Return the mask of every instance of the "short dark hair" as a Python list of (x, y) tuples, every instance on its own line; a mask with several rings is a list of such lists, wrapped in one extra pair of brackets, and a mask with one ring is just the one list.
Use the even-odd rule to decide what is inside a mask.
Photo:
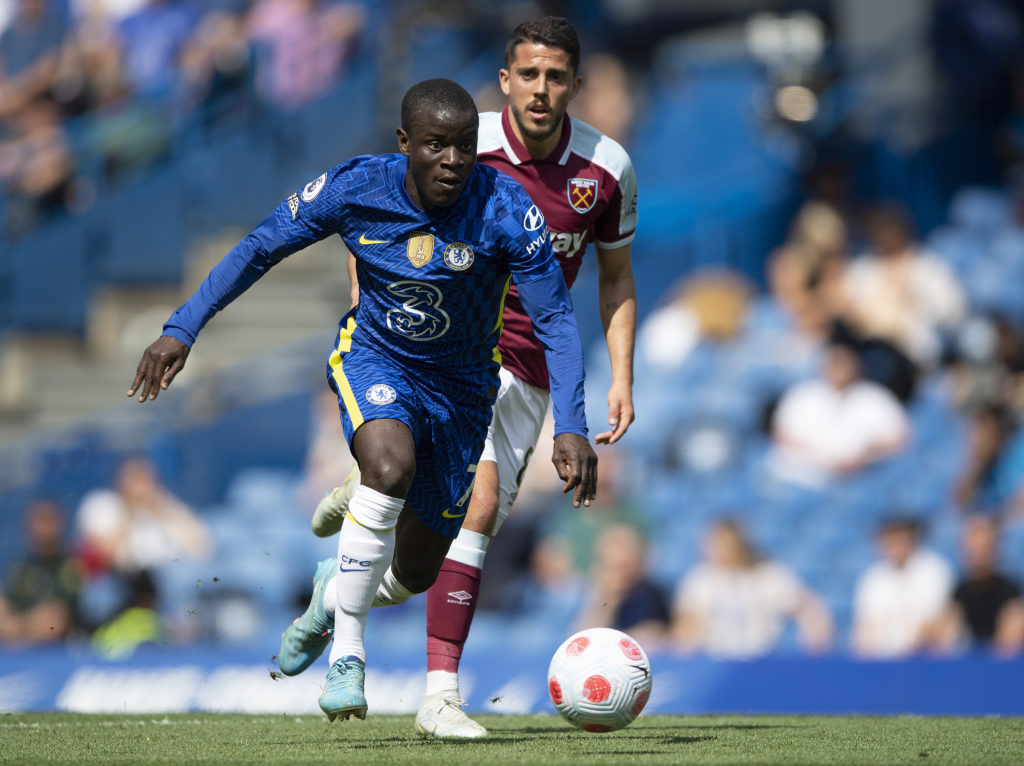
[(516, 46), (528, 42), (562, 50), (569, 55), (571, 68), (574, 74), (578, 71), (580, 60), (580, 49), (578, 36), (576, 30), (568, 20), (559, 16), (543, 16), (519, 25), (513, 30), (506, 44), (505, 55), (506, 68), (510, 66), (514, 58)]
[(434, 114), (449, 111), (455, 113), (472, 113), (475, 117), (479, 114), (472, 96), (461, 86), (452, 80), (441, 78), (437, 78), (419, 82), (408, 89), (402, 100), (401, 109), (401, 127), (408, 133), (412, 123), (416, 122), (425, 109)]
[(923, 534), (925, 525), (921, 518), (906, 512), (901, 512), (896, 514), (883, 517), (879, 523), (879, 531), (882, 535), (888, 532), (907, 532), (919, 537)]

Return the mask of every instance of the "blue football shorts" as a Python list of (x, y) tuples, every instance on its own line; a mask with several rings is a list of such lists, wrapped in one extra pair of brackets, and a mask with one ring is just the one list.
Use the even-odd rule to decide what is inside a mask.
[(492, 413), (492, 406), (498, 383), (498, 365), (492, 373), (476, 376), (451, 375), (449, 371), (429, 370), (402, 363), (365, 345), (353, 342), (343, 329), (339, 335), (339, 343), (326, 365), (329, 384), (338, 396), (343, 428), (350, 447), (355, 433), (364, 422), (385, 418), (399, 420), (410, 428), (416, 444), (416, 471), (405, 503), (426, 526), (451, 539), (457, 536), (467, 511), (477, 462), (484, 444)]

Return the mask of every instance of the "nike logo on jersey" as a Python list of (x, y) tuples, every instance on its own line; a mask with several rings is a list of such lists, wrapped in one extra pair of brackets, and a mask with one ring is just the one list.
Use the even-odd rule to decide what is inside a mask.
[(445, 509), (441, 515), (445, 518), (451, 519), (460, 518), (466, 514), (466, 511), (459, 513), (452, 514), (449, 509)]
[(360, 234), (359, 243), (363, 245), (385, 244), (389, 241), (386, 240), (378, 240), (368, 239), (365, 233), (361, 235)]

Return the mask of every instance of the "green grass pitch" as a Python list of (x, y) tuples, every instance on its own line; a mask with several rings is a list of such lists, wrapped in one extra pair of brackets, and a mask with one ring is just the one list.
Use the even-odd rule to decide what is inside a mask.
[(372, 765), (547, 764), (782, 764), (1024, 764), (1024, 719), (974, 718), (758, 716), (643, 716), (623, 731), (606, 734), (576, 732), (557, 716), (479, 716), (492, 735), (479, 742), (446, 742), (424, 739), (414, 734), (412, 716), (370, 716), (368, 720), (328, 723), (324, 717), (303, 716), (191, 714), (157, 715), (0, 714), (0, 763), (65, 763), (88, 764), (145, 763), (275, 764), (316, 763)]

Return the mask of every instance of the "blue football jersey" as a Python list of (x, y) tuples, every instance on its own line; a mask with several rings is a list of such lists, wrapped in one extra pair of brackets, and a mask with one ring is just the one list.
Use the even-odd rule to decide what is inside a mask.
[(544, 217), (515, 179), (479, 163), (455, 205), (423, 211), (412, 202), (404, 186), (408, 158), (399, 154), (358, 156), (336, 166), (285, 200), (217, 265), (195, 295), (169, 318), (163, 332), (191, 345), (203, 324), (283, 258), (334, 233), (339, 234), (355, 257), (361, 298), (354, 314), (359, 331), (353, 342), (366, 343), (410, 365), (450, 374), (474, 375), (491, 370), (500, 360), (496, 347), (501, 328), (503, 300), (514, 277), (541, 338), (552, 357), (552, 394), (557, 432), (571, 431), (584, 434), (582, 353), (569, 298), (550, 244)]
[(473, 372), (491, 364), (501, 327), (502, 301), (513, 273), (518, 281), (530, 281), (558, 267), (545, 243), (543, 219), (531, 212), (533, 204), (517, 182), (484, 166), (478, 166), (456, 204), (423, 212), (410, 200), (404, 185), (407, 161), (403, 155), (360, 156), (329, 170), (275, 212), (276, 224), (290, 240), (306, 244), (336, 230), (356, 259), (360, 298), (355, 319), (366, 341), (412, 363)]

